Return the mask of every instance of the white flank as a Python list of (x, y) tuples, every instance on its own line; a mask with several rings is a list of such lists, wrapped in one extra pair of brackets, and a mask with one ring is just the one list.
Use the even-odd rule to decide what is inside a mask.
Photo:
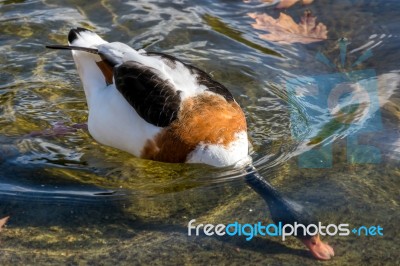
[(150, 124), (140, 117), (134, 109), (125, 99), (115, 87), (113, 84), (102, 89), (98, 89), (95, 94), (91, 95), (92, 99), (89, 108), (88, 128), (91, 135), (100, 143), (126, 151), (140, 158), (142, 150), (148, 139), (152, 139), (163, 129)]
[(227, 148), (222, 145), (216, 144), (200, 144), (194, 151), (190, 153), (186, 162), (189, 163), (202, 163), (218, 167), (230, 166), (231, 165), (240, 164), (243, 162), (247, 162), (251, 160), (248, 154), (248, 141), (247, 134), (244, 130), (236, 135), (236, 140), (231, 143)]

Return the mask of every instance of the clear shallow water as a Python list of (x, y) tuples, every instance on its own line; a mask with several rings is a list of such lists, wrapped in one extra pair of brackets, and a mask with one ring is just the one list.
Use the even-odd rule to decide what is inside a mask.
[[(254, 12), (265, 13), (277, 17), (279, 12), (269, 5), (254, 1), (247, 3), (239, 1), (106, 1), (86, 3), (79, 1), (0, 1), (0, 126), (0, 216), (11, 215), (7, 230), (1, 232), (0, 253), (3, 264), (43, 263), (126, 263), (130, 262), (179, 264), (236, 263), (311, 264), (315, 263), (294, 238), (283, 242), (273, 238), (257, 238), (247, 243), (243, 238), (187, 237), (186, 224), (192, 219), (207, 223), (249, 222), (268, 221), (268, 213), (262, 200), (245, 186), (239, 172), (231, 169), (214, 169), (205, 166), (173, 165), (136, 159), (128, 154), (97, 144), (84, 129), (73, 127), (86, 121), (87, 111), (84, 94), (70, 53), (45, 50), (44, 44), (65, 43), (69, 28), (80, 26), (91, 28), (108, 40), (118, 40), (137, 48), (170, 53), (207, 71), (230, 89), (246, 113), (253, 147), (251, 154), (257, 167), (277, 188), (315, 213), (323, 223), (349, 223), (353, 226), (381, 224), (385, 231), (384, 237), (325, 237), (338, 254), (330, 264), (359, 263), (378, 264), (399, 262), (397, 247), (399, 232), (396, 225), (399, 218), (399, 118), (399, 20), (397, 15), (400, 5), (397, 1), (317, 1), (308, 7), (297, 5), (286, 11), (297, 21), (306, 8), (310, 9), (329, 29), (329, 40), (308, 45), (271, 43), (258, 38), (263, 32), (252, 29), (253, 20), (246, 14)], [(355, 164), (353, 156), (348, 157), (348, 139), (362, 131), (367, 123), (352, 128), (339, 125), (306, 97), (292, 98), (286, 87), (287, 81), (294, 81), (307, 91), (312, 91), (305, 77), (325, 75), (373, 68), (376, 74), (370, 79), (377, 84), (376, 97), (371, 100), (379, 103), (378, 110), (365, 114), (367, 122), (379, 115), (381, 123), (380, 130), (361, 135), (360, 143), (378, 148), (381, 156), (377, 164)], [(332, 156), (333, 166), (321, 169), (301, 168), (299, 162), (306, 151), (319, 143), (332, 144), (332, 151), (321, 155), (326, 161)], [(322, 53), (336, 65), (340, 64), (338, 38), (348, 38), (348, 65), (342, 69), (335, 69), (317, 60), (317, 54)], [(373, 56), (352, 69), (349, 65), (370, 48)], [(318, 127), (305, 127), (306, 131), (294, 138), (290, 129), (316, 122)], [(62, 124), (69, 129), (61, 131), (51, 130)], [(318, 115), (311, 115), (303, 110), (313, 110)]]

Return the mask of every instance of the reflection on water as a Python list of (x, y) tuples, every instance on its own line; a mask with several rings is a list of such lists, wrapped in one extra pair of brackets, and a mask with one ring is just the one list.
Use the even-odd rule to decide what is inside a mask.
[[(399, 261), (395, 242), (399, 232), (396, 223), (399, 217), (399, 171), (400, 147), (398, 125), (400, 120), (398, 11), (400, 6), (396, 1), (317, 1), (306, 7), (299, 4), (284, 11), (298, 21), (308, 7), (328, 29), (328, 40), (312, 44), (281, 44), (260, 39), (259, 35), (265, 33), (252, 28), (249, 13), (264, 13), (277, 19), (281, 10), (274, 9), (273, 3), (262, 1), (121, 1), (99, 2), (59, 1), (0, 1), (0, 170), (0, 217), (11, 215), (7, 230), (1, 232), (1, 257), (5, 264), (31, 263), (33, 254), (40, 264), (88, 262), (109, 264), (124, 261), (136, 261), (168, 264), (255, 263), (275, 264), (312, 263), (310, 257), (293, 238), (282, 244), (278, 239), (258, 237), (247, 243), (244, 239), (187, 237), (185, 225), (192, 219), (206, 223), (253, 222), (269, 220), (263, 201), (244, 185), (241, 171), (230, 168), (218, 169), (200, 165), (173, 165), (141, 160), (94, 142), (83, 125), (87, 119), (87, 108), (83, 91), (70, 54), (45, 50), (44, 44), (66, 43), (66, 35), (71, 27), (81, 26), (93, 29), (106, 39), (124, 42), (138, 49), (167, 52), (204, 69), (229, 88), (246, 113), (252, 145), (251, 155), (257, 168), (274, 186), (316, 214), (323, 223), (348, 223), (352, 226), (381, 224), (386, 235), (381, 238), (334, 237), (326, 238), (334, 247), (337, 255), (333, 262), (338, 264), (361, 263), (375, 264)], [(303, 168), (302, 161), (314, 151), (319, 161), (330, 162), (322, 168)], [(346, 37), (349, 41), (345, 61), (338, 38)], [(371, 148), (380, 157), (372, 162), (365, 147)], [(317, 96), (324, 86), (328, 94), (320, 100)]]

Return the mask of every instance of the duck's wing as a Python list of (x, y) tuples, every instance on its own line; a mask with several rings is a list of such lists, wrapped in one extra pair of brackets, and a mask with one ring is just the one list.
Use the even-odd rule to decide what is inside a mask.
[(128, 60), (121, 64), (114, 66), (113, 74), (116, 87), (124, 97), (133, 107), (136, 111), (143, 119), (152, 124), (161, 127), (166, 127), (176, 120), (183, 102), (187, 99), (206, 92), (215, 93), (222, 96), (228, 101), (233, 101), (233, 96), (224, 86), (214, 80), (205, 72), (197, 68), (184, 63), (176, 58), (172, 56), (160, 53), (147, 53), (140, 56), (135, 55), (135, 60)]
[(114, 79), (116, 87), (128, 102), (144, 120), (159, 127), (166, 127), (176, 119), (180, 108), (181, 100), (181, 91), (175, 89), (172, 83), (160, 76), (155, 69), (134, 61), (128, 61), (118, 66), (114, 67)]

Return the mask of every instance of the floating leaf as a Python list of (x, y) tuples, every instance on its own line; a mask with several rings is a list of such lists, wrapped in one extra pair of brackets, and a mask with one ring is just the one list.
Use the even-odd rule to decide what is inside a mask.
[[(258, 0), (258, 2), (269, 3), (274, 3), (272, 4), (278, 3), (279, 4), (275, 7), (279, 9), (284, 9), (288, 8), (292, 6), (298, 2), (301, 1), (303, 5), (307, 5), (311, 4), (314, 0), (283, 0), (277, 1), (273, 0)], [(243, 0), (244, 3), (248, 3), (252, 2), (252, 0)]]
[(5, 225), (9, 218), (9, 216), (8, 216), (6, 217), (5, 217), (1, 219), (0, 220), (0, 233), (2, 229), (4, 225)]
[[(275, 7), (278, 8), (288, 8), (292, 6), (301, 0), (281, 0), (279, 4)], [(310, 4), (315, 0), (303, 0), (301, 1), (303, 5), (307, 5)]]
[(306, 44), (321, 41), (327, 39), (327, 29), (325, 25), (321, 23), (316, 24), (316, 17), (312, 15), (310, 11), (306, 11), (302, 17), (300, 23), (296, 24), (292, 18), (288, 15), (281, 13), (278, 19), (276, 19), (266, 14), (251, 13), (247, 15), (256, 20), (256, 23), (252, 24), (253, 28), (270, 32), (269, 33), (260, 35), (260, 38), (271, 41), (283, 43), (301, 43)]
[[(257, 1), (256, 2), (270, 3), (274, 2), (274, 0), (259, 0)], [(244, 3), (250, 3), (254, 1), (251, 0), (243, 0)]]
[(220, 19), (221, 18), (216, 17), (206, 14), (203, 18), (206, 24), (210, 26), (213, 30), (221, 34), (225, 35), (225, 36), (245, 45), (246, 45), (254, 49), (256, 49), (266, 54), (272, 55), (274, 56), (283, 57), (283, 56), (275, 51), (258, 44), (254, 43), (243, 37), (243, 33), (240, 31), (232, 28), (227, 24)]

